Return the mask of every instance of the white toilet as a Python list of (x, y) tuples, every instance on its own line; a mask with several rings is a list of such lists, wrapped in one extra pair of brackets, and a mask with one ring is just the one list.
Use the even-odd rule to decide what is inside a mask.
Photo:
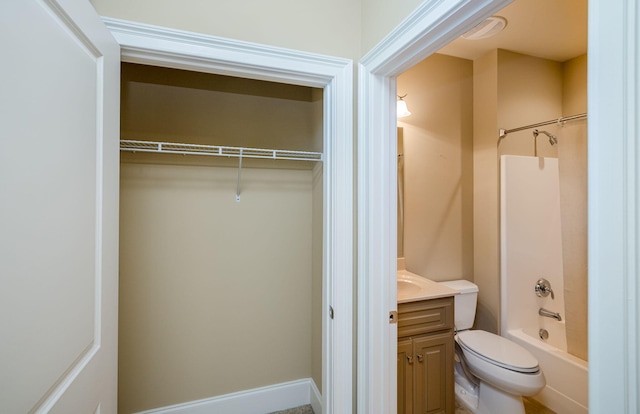
[(478, 290), (477, 285), (465, 280), (455, 280), (440, 283), (460, 292), (454, 299), (455, 325), (456, 331), (455, 393), (459, 400), (471, 411), (478, 414), (525, 414), (522, 396), (533, 396), (540, 392), (547, 383), (535, 357), (524, 348), (503, 337), (482, 330), (471, 330), (475, 318)]

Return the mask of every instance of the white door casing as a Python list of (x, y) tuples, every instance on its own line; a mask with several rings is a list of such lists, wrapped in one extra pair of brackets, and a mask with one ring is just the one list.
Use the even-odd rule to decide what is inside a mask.
[[(640, 407), (640, 315), (640, 290), (638, 258), (640, 209), (638, 202), (640, 187), (638, 109), (640, 105), (640, 8), (635, 0), (612, 2), (604, 0), (589, 0), (588, 97), (589, 127), (589, 377), (589, 407), (592, 412), (636, 413)], [(362, 59), (359, 66), (358, 213), (358, 375), (358, 413), (395, 413), (395, 364), (396, 331), (385, 322), (389, 311), (395, 307), (395, 205), (395, 77), (492, 13), (507, 5), (509, 0), (477, 1), (444, 0), (426, 1), (375, 48)]]
[(0, 413), (115, 413), (117, 386), (117, 292), (119, 139), (119, 47), (88, 2), (64, 0), (7, 0), (0, 3), (0, 30), (2, 40), (0, 119)]
[[(353, 64), (351, 60), (297, 51), (115, 19), (105, 17), (103, 20), (121, 46), (121, 61), (231, 76), (315, 87), (324, 89), (324, 101), (323, 224), (323, 379), (322, 390), (323, 412), (327, 414), (352, 412), (353, 371), (352, 367), (353, 353), (353, 171)], [(329, 308), (334, 310), (334, 319), (329, 318)]]
[(408, 69), (435, 52), (494, 12), (506, 6), (512, 0), (442, 0), (438, 1), (425, 1), (392, 32), (360, 60), (358, 71), (358, 259), (358, 330), (357, 369), (358, 377), (357, 412), (363, 414), (392, 414), (397, 412), (396, 378), (397, 326), (389, 323), (389, 312), (397, 309), (396, 286), (397, 192), (397, 148), (395, 103), (396, 99), (396, 77)]
[(589, 411), (595, 413), (612, 412), (630, 414), (640, 412), (640, 264), (637, 260), (640, 256), (640, 202), (640, 29), (640, 7), (637, 0), (623, 0), (615, 2), (604, 0), (589, 0), (588, 93), (588, 182), (589, 338)]

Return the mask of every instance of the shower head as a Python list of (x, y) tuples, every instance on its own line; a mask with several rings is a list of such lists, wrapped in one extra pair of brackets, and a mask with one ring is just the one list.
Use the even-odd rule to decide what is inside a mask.
[(550, 145), (554, 146), (555, 145), (558, 143), (558, 140), (556, 136), (548, 132), (543, 130), (542, 131), (538, 131), (537, 129), (533, 131), (533, 135), (537, 138), (538, 134), (541, 133), (545, 134), (549, 139), (549, 141)]

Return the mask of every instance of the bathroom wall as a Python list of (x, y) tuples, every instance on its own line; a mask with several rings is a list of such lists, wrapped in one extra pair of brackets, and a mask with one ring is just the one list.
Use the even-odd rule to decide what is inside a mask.
[[(222, 160), (206, 157), (123, 153), (121, 175), (119, 370), (119, 413), (129, 413), (309, 377), (321, 388), (322, 214), (322, 167), (308, 162), (305, 166), (268, 160), (269, 165), (243, 160), (240, 203), (235, 201), (238, 159)], [(227, 79), (239, 93), (227, 90), (223, 79), (157, 68), (138, 78), (137, 67), (123, 72), (122, 138), (173, 139), (187, 142), (283, 148), (315, 149), (322, 140), (322, 93), (306, 88), (291, 90), (274, 85), (234, 84), (238, 80)]]
[[(581, 121), (541, 128), (559, 136), (562, 142), (556, 146), (549, 145), (547, 137), (540, 135), (536, 146), (531, 129), (511, 133), (501, 140), (498, 133), (499, 128), (509, 129), (586, 111), (586, 56), (563, 63), (503, 50), (494, 50), (472, 62), (472, 92), (450, 89), (453, 84), (438, 76), (440, 69), (455, 77), (453, 62), (464, 60), (436, 54), (398, 77), (398, 94), (407, 94), (406, 100), (414, 115), (399, 120), (404, 139), (405, 197), (405, 228), (404, 249), (406, 268), (414, 272), (438, 280), (461, 277), (473, 280), (480, 288), (476, 327), (497, 333), (500, 329), (499, 184), (499, 156), (504, 155), (519, 155), (555, 157), (562, 151), (561, 173), (568, 177), (563, 184), (563, 214), (574, 215), (562, 221), (565, 235), (565, 273), (570, 273), (568, 287), (567, 322), (569, 343), (575, 342), (574, 348), (586, 350), (586, 121)], [(447, 190), (454, 195), (454, 177), (469, 177), (470, 183), (462, 178), (460, 198), (447, 205)], [(458, 136), (470, 118), (473, 123), (473, 131)], [(465, 100), (473, 100), (472, 115), (464, 105)], [(411, 163), (414, 152), (419, 155)]]
[[(587, 180), (587, 121), (584, 119), (567, 123), (558, 133), (561, 140), (558, 147), (562, 225), (565, 304), (567, 340), (567, 348), (568, 352), (584, 360), (588, 360), (588, 287)], [(587, 56), (583, 55), (564, 63), (563, 102), (563, 117), (587, 112)]]
[[(512, 133), (500, 141), (498, 132), (499, 128), (510, 129), (559, 117), (562, 113), (562, 64), (554, 61), (524, 55), (504, 50), (494, 50), (474, 61), (474, 281), (480, 288), (476, 328), (499, 333), (500, 307), (499, 252), (499, 155), (534, 155), (534, 141), (531, 129)], [(557, 157), (557, 149), (549, 145), (542, 137), (538, 143), (538, 156)]]
[[(572, 110), (567, 114), (569, 104), (580, 113), (587, 109), (577, 110), (581, 105), (586, 107), (586, 58), (562, 63), (498, 49), (474, 61), (474, 226), (475, 244), (474, 279), (480, 288), (479, 306), (476, 324), (478, 328), (499, 332), (499, 178), (498, 161), (500, 155), (534, 155), (535, 151), (532, 129), (511, 133), (500, 141), (497, 132), (499, 128), (508, 129), (575, 114)], [(539, 136), (536, 155), (546, 157), (558, 157), (562, 143), (572, 142), (574, 133), (569, 131), (577, 125), (572, 122), (565, 126), (551, 125), (540, 128), (557, 135), (562, 142), (557, 146), (551, 148), (545, 136)], [(586, 266), (586, 251), (584, 256), (574, 255), (575, 266)], [(583, 203), (586, 209), (586, 201), (569, 194), (570, 203)], [(585, 291), (578, 301), (586, 302), (586, 282), (579, 284)], [(583, 171), (586, 175), (586, 167), (573, 166)], [(586, 334), (586, 330), (581, 327), (576, 329)], [(584, 225), (580, 231), (587, 232)], [(574, 151), (565, 146), (569, 153)]]
[(473, 146), (474, 180), (473, 208), (474, 214), (474, 281), (479, 287), (479, 294), (475, 324), (477, 328), (497, 333), (500, 318), (499, 307), (499, 229), (499, 213), (498, 209), (499, 191), (498, 179), (499, 169), (497, 149), (498, 113), (498, 51), (494, 50), (473, 61), (474, 79), (474, 137)]
[(408, 94), (405, 99), (412, 115), (397, 121), (403, 132), (404, 176), (404, 253), (406, 270), (437, 281), (465, 278), (473, 280), (473, 121), (472, 110), (473, 82), (473, 61), (436, 54), (416, 65), (398, 77), (398, 95)]

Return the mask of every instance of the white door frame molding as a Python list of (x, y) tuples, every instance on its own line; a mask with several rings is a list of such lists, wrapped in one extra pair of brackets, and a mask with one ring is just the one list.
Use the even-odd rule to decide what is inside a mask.
[(396, 100), (396, 77), (428, 56), (435, 52), (494, 12), (506, 6), (511, 0), (442, 0), (438, 1), (425, 1), (392, 32), (360, 60), (358, 71), (358, 297), (358, 359), (357, 363), (358, 381), (358, 413), (364, 414), (381, 413), (388, 414), (397, 412), (396, 378), (397, 326), (389, 323), (389, 312), (397, 309), (396, 297), (397, 185), (397, 148), (395, 104)]
[(588, 148), (589, 304), (589, 411), (594, 412), (638, 413), (640, 409), (640, 265), (638, 261), (640, 255), (640, 203), (640, 30), (640, 8), (635, 0), (612, 2), (604, 0), (589, 0), (588, 105)]
[[(353, 65), (351, 60), (250, 43), (109, 18), (102, 19), (121, 46), (122, 61), (128, 62), (315, 87), (324, 89), (324, 192), (323, 317), (323, 413), (350, 413), (352, 407), (353, 269), (353, 96)], [(334, 319), (329, 319), (330, 306), (334, 311)]]
[[(640, 266), (637, 259), (640, 255), (640, 144), (639, 110), (640, 102), (640, 9), (635, 0), (623, 0), (614, 4), (605, 0), (589, 0), (588, 100), (589, 126), (589, 313), (590, 411), (633, 413), (640, 411), (640, 357)], [(393, 32), (361, 60), (359, 65), (358, 154), (358, 389), (358, 413), (396, 413), (396, 327), (387, 323), (388, 311), (396, 309), (396, 154), (395, 77), (428, 56), (485, 17), (507, 5), (509, 0), (468, 2), (460, 0), (426, 1)]]

